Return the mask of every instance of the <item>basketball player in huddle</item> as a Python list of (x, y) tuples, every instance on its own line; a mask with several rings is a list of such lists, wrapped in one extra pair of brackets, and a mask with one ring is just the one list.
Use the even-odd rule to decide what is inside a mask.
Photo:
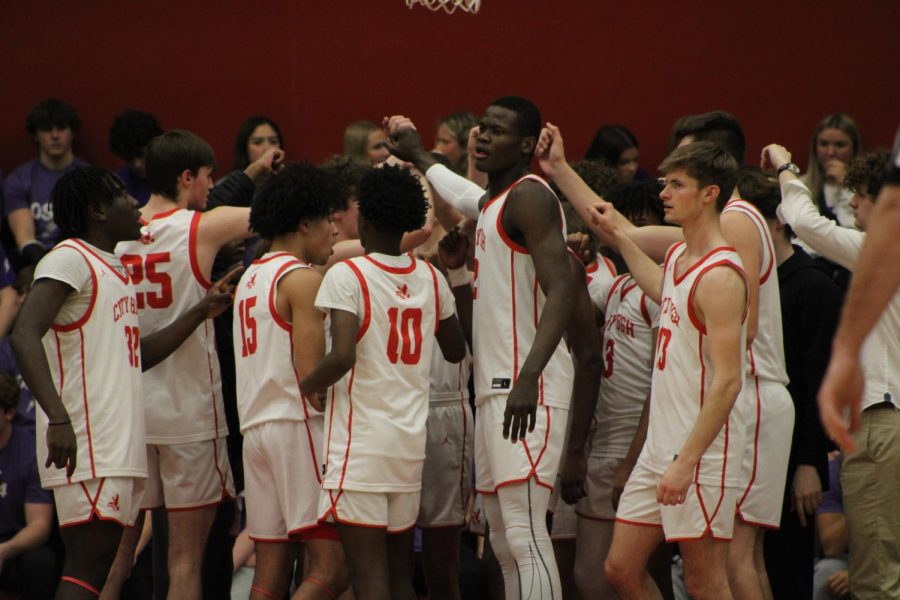
[[(567, 253), (560, 203), (544, 181), (529, 171), (540, 128), (540, 113), (533, 103), (520, 97), (503, 97), (490, 104), (480, 122), (475, 151), (476, 169), (488, 174), (488, 192), (453, 173), (428, 155), (410, 121), (399, 115), (386, 120), (394, 154), (417, 165), (441, 197), (467, 217), (478, 219), (475, 236), (476, 278), (474, 282), (473, 339), (477, 417), (475, 438), (476, 490), (484, 496), (484, 507), (492, 531), (491, 543), (503, 571), (507, 598), (561, 597), (560, 580), (544, 518), (562, 454), (570, 399), (574, 398), (573, 437), (585, 442), (599, 384), (600, 356), (581, 263)], [(567, 328), (576, 363), (562, 338)]]
[[(743, 388), (737, 409), (745, 414), (747, 447), (742, 455), (741, 484), (732, 549), (729, 556), (729, 578), (732, 586), (741, 596), (757, 600), (772, 597), (763, 557), (763, 533), (765, 528), (779, 528), (781, 512), (779, 501), (783, 494), (794, 417), (793, 404), (786, 388), (787, 378), (783, 348), (779, 292), (772, 239), (764, 218), (753, 205), (740, 199), (736, 189), (719, 217), (722, 234), (738, 253), (746, 272), (755, 275), (748, 277), (749, 291), (748, 338), (751, 342), (746, 363), (748, 384)], [(584, 186), (577, 183), (562, 159), (562, 144), (558, 128), (548, 123), (544, 139), (553, 139), (555, 153), (542, 163), (565, 194), (572, 191), (573, 204), (583, 210), (598, 197), (584, 192)], [(668, 246), (683, 237), (680, 229), (666, 227), (633, 228), (626, 223), (629, 235), (641, 248), (655, 259), (662, 259)], [(742, 154), (742, 144), (728, 143), (741, 126), (728, 114), (730, 126), (727, 132), (697, 131), (680, 139), (680, 147), (722, 133), (725, 143), (720, 144), (737, 162)]]
[[(169, 527), (168, 554), (169, 598), (195, 598), (201, 595), (201, 566), (205, 545), (219, 502), (235, 495), (226, 448), (227, 428), (222, 401), (221, 383), (212, 322), (199, 327), (173, 355), (146, 373), (144, 381), (148, 477), (142, 508), (166, 507)], [(196, 302), (208, 289), (214, 258), (221, 248), (231, 242), (249, 237), (249, 208), (224, 206), (201, 213), (211, 188), (215, 157), (208, 143), (188, 131), (171, 130), (152, 140), (144, 157), (152, 197), (140, 211), (146, 226), (140, 240), (118, 244), (116, 254), (128, 268), (137, 291), (137, 305), (142, 329), (151, 334), (171, 321), (173, 315)]]
[(137, 300), (128, 272), (112, 253), (116, 243), (141, 237), (140, 213), (119, 178), (101, 169), (87, 166), (65, 175), (53, 190), (54, 219), (64, 239), (36, 265), (35, 282), (20, 313), (12, 340), (23, 377), (43, 411), (37, 414), (38, 433), (48, 441), (37, 445), (42, 485), (53, 489), (67, 558), (57, 599), (98, 598), (117, 551), (124, 527), (132, 527), (138, 514), (147, 471), (140, 370), (150, 369), (177, 348), (200, 324), (222, 312), (232, 302), (221, 281), (167, 326), (150, 335), (140, 335)]
[(246, 482), (247, 529), (255, 542), (256, 560), (251, 599), (282, 598), (288, 590), (300, 539), (304, 542), (309, 562), (309, 570), (293, 597), (297, 599), (326, 599), (340, 596), (348, 584), (343, 555), (335, 528), (318, 524), (324, 398), (301, 396), (298, 382), (320, 362), (325, 353), (325, 332), (321, 314), (314, 302), (322, 277), (314, 267), (326, 264), (337, 231), (330, 217), (338, 202), (339, 190), (331, 174), (308, 164), (288, 164), (263, 184), (253, 201), (249, 220), (254, 231), (271, 243), (270, 250), (248, 268), (236, 291), (233, 341)]
[[(719, 214), (734, 187), (738, 163), (712, 142), (700, 142), (676, 150), (659, 166), (667, 181), (662, 196), (667, 221), (683, 226), (685, 241), (670, 248), (663, 269), (641, 251), (628, 235), (624, 220), (609, 203), (601, 202), (590, 213), (594, 227), (620, 250), (638, 284), (660, 307), (660, 323), (652, 385), (648, 434), (640, 459), (625, 488), (617, 513), (612, 545), (606, 564), (606, 575), (622, 598), (658, 597), (659, 591), (646, 572), (647, 560), (662, 538), (679, 542), (685, 562), (686, 585), (693, 598), (731, 598), (726, 566), (741, 481), (738, 467), (745, 439), (745, 427), (740, 410), (732, 410), (741, 390), (745, 356), (749, 288), (738, 253), (727, 245), (719, 225)], [(567, 174), (561, 166), (561, 177), (553, 177), (569, 197)], [(550, 145), (556, 132), (550, 132)]]
[(465, 341), (454, 310), (454, 299), (444, 278), (431, 265), (400, 251), (402, 234), (422, 227), (428, 207), (421, 186), (409, 172), (393, 166), (367, 171), (358, 185), (359, 233), (366, 255), (341, 261), (327, 272), (316, 297), (316, 306), (328, 315), (332, 347), (320, 364), (300, 381), (301, 392), (308, 397), (331, 386), (326, 414), (323, 482), (319, 505), (320, 520), (336, 523), (348, 564), (355, 597), (361, 600), (384, 598), (414, 599), (412, 584), (413, 527), (418, 517), (425, 445), (431, 355), (436, 340), (448, 362), (460, 362), (466, 355)]

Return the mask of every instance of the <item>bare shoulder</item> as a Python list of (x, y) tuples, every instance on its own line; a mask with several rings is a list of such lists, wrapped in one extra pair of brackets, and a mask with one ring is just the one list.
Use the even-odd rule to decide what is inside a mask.
[(733, 264), (721, 264), (713, 267), (703, 274), (696, 284), (694, 299), (696, 306), (702, 314), (710, 315), (715, 314), (724, 316), (731, 315), (743, 315), (746, 308), (748, 290), (746, 275)]

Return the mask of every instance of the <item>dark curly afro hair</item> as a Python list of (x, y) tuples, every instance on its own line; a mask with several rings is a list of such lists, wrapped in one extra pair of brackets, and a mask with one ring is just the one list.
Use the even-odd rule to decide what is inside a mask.
[(427, 201), (421, 184), (409, 171), (395, 166), (385, 166), (381, 168), (372, 168), (363, 175), (358, 184), (357, 195), (359, 203), (359, 211), (367, 222), (378, 230), (401, 234), (419, 229), (424, 226), (429, 205)]
[(145, 111), (128, 109), (116, 116), (109, 131), (109, 147), (112, 153), (124, 160), (129, 161), (141, 156), (146, 147), (152, 139), (163, 133), (163, 129), (155, 116)]
[(271, 240), (296, 231), (304, 220), (316, 220), (328, 217), (333, 213), (340, 200), (340, 189), (333, 176), (324, 170), (304, 162), (288, 164), (276, 174), (268, 178), (257, 192), (252, 203), (250, 215), (250, 224), (252, 229), (263, 238)]

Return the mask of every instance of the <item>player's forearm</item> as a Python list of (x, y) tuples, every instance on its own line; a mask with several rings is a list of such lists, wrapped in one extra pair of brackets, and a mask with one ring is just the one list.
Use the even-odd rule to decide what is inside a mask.
[(663, 280), (663, 269), (650, 257), (642, 251), (629, 235), (624, 234), (617, 241), (618, 250), (628, 266), (632, 276), (647, 296), (657, 304), (661, 303), (661, 296)]
[(0, 337), (6, 336), (16, 315), (18, 308), (18, 300), (16, 291), (12, 286), (8, 286), (0, 290)]
[(339, 381), (355, 364), (355, 354), (336, 352), (332, 350), (312, 372), (300, 381), (300, 391), (307, 396), (318, 391), (326, 389)]
[(485, 193), (484, 189), (440, 164), (433, 163), (425, 169), (420, 168), (437, 194), (441, 196), (448, 204), (468, 218), (477, 219), (479, 215), (479, 209), (478, 204), (481, 198)]
[(561, 161), (552, 172), (552, 179), (559, 189), (575, 210), (584, 223), (591, 224), (593, 219), (587, 209), (602, 200), (580, 177), (567, 162)]
[(0, 545), (0, 556), (5, 560), (11, 559), (25, 552), (41, 545), (48, 539), (51, 529), (51, 520), (49, 519), (40, 519), (27, 523), (25, 527), (19, 531), (11, 538)]
[(855, 353), (859, 352), (863, 343), (887, 305), (900, 289), (900, 246), (896, 238), (900, 229), (900, 185), (884, 185), (870, 219), (870, 225), (858, 262), (858, 267), (854, 273), (834, 342), (835, 348)]
[(464, 335), (467, 343), (470, 349), (473, 347), (472, 342), (472, 321), (473, 301), (471, 285), (467, 283), (463, 285), (452, 287), (451, 291), (455, 299), (457, 315)]
[(782, 203), (778, 208), (778, 215), (781, 221), (790, 225), (796, 236), (820, 254), (852, 271), (856, 268), (865, 234), (855, 230), (842, 227), (830, 219), (819, 214), (805, 185), (790, 173), (786, 171), (781, 174)]
[(147, 371), (161, 362), (177, 349), (207, 317), (207, 310), (199, 304), (185, 312), (169, 325), (153, 334), (142, 336), (140, 342), (142, 371)]
[(741, 390), (741, 373), (727, 374), (721, 374), (714, 377), (707, 396), (699, 413), (697, 420), (688, 437), (679, 451), (678, 460), (684, 460), (688, 464), (695, 465), (715, 439), (725, 424)]

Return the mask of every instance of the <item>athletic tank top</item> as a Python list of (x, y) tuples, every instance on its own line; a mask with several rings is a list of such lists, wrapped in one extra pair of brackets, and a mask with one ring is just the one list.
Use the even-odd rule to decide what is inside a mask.
[(236, 369), (237, 399), (241, 431), (269, 421), (300, 421), (323, 414), (309, 406), (299, 391), (299, 376), (294, 367), (293, 356), (292, 325), (281, 317), (276, 310), (277, 286), (282, 277), (295, 270), (310, 268), (309, 264), (300, 261), (288, 252), (266, 254), (251, 264), (242, 277), (235, 293), (233, 328), (234, 353)]
[(751, 345), (747, 361), (748, 375), (757, 376), (764, 382), (775, 382), (786, 386), (789, 380), (786, 371), (783, 342), (779, 284), (777, 274), (777, 266), (771, 233), (764, 218), (755, 206), (743, 200), (734, 199), (728, 202), (722, 213), (738, 212), (748, 216), (754, 224), (759, 234), (763, 254), (760, 266), (759, 280), (760, 284), (757, 333)]
[(325, 431), (326, 465), (323, 480), (323, 488), (379, 492), (409, 492), (419, 490), (425, 450), (430, 372), (435, 335), (440, 320), (452, 316), (455, 305), (447, 283), (430, 264), (407, 255), (397, 256), (371, 254), (340, 262), (327, 271), (315, 303), (322, 310), (345, 310), (358, 316), (356, 361), (352, 369), (331, 388), (326, 414)]
[(596, 429), (591, 448), (591, 455), (607, 458), (624, 458), (636, 431), (645, 400), (650, 389), (653, 357), (652, 350), (652, 330), (658, 311), (656, 303), (648, 299), (632, 277), (627, 274), (616, 278), (605, 302), (605, 319), (603, 341), (604, 369), (595, 416)]
[[(717, 248), (692, 265), (683, 264), (676, 274), (677, 259), (685, 252), (686, 245), (682, 242), (673, 246), (666, 257), (661, 302), (659, 309), (659, 333), (653, 371), (649, 429), (640, 460), (651, 471), (661, 475), (674, 460), (695, 424), (713, 376), (705, 327), (698, 320), (692, 307), (695, 289), (702, 277), (714, 267), (732, 267), (746, 279), (739, 256), (733, 248)], [(728, 419), (696, 466), (694, 481), (705, 484), (735, 486), (739, 485), (740, 464), (745, 444), (745, 424), (738, 410), (732, 409)], [(745, 348), (746, 332), (746, 310), (745, 306), (741, 345)]]
[[(502, 216), (509, 193), (524, 180), (532, 180), (547, 185), (541, 178), (530, 174), (518, 180), (503, 192), (490, 200), (482, 207), (476, 230), (474, 299), (473, 308), (473, 347), (476, 406), (492, 396), (508, 394), (515, 383), (520, 369), (534, 341), (538, 322), (546, 300), (537, 280), (533, 261), (527, 248), (516, 243), (503, 229)], [(539, 378), (539, 404), (565, 408), (569, 407), (574, 367), (565, 342), (561, 340)]]
[(141, 384), (140, 333), (134, 288), (124, 267), (108, 262), (93, 246), (73, 238), (60, 242), (38, 265), (37, 276), (58, 257), (63, 246), (78, 252), (89, 266), (92, 294), (86, 313), (77, 321), (64, 325), (55, 323), (42, 339), (54, 384), (70, 417), (77, 441), (77, 466), (71, 478), (66, 478), (64, 469), (44, 467), (49, 452), (44, 442), (49, 421), (44, 411), (36, 411), (37, 439), (37, 460), (43, 487), (49, 487), (106, 476), (147, 477), (147, 471)]
[(594, 304), (605, 314), (606, 312), (606, 302), (611, 288), (618, 275), (614, 264), (609, 259), (602, 255), (598, 254), (594, 262), (586, 267), (586, 279), (589, 295)]
[[(143, 374), (147, 433), (148, 444), (180, 444), (227, 436), (228, 431), (222, 402), (220, 373), (212, 320), (207, 319), (165, 360)], [(117, 244), (116, 254), (128, 268), (137, 291), (137, 301), (141, 326), (146, 335), (156, 332), (168, 325), (202, 299), (211, 285), (201, 271), (197, 256), (197, 234), (201, 213), (184, 209), (174, 209), (156, 215), (145, 225), (141, 240)]]

